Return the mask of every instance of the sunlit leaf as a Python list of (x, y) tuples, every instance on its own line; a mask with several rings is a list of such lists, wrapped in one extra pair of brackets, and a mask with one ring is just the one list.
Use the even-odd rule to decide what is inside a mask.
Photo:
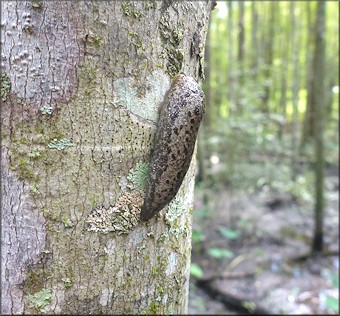
[(239, 232), (236, 231), (228, 228), (219, 228), (219, 231), (222, 236), (228, 239), (237, 239), (239, 236)]
[(324, 272), (325, 276), (332, 282), (333, 287), (337, 289), (338, 287), (339, 289), (339, 279), (338, 274), (331, 272), (329, 269), (325, 269)]
[(192, 233), (192, 238), (193, 242), (202, 242), (204, 238), (202, 233), (196, 230), (193, 230)]
[(231, 251), (226, 249), (218, 248), (212, 248), (208, 250), (209, 255), (217, 259), (228, 258), (232, 258), (234, 255), (235, 254)]
[(339, 288), (339, 279), (338, 275), (334, 274), (335, 273), (330, 273), (329, 276), (334, 287), (335, 288)]
[(201, 267), (197, 264), (195, 263), (191, 263), (190, 270), (190, 275), (196, 278), (198, 278), (198, 279), (203, 277), (204, 276), (204, 272)]
[(339, 299), (332, 296), (327, 296), (326, 299), (326, 305), (328, 310), (337, 313), (339, 312)]

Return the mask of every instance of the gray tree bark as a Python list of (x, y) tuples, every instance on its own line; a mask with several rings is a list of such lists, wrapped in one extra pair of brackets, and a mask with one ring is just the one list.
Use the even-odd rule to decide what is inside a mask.
[(1, 63), (2, 189), (2, 314), (175, 314), (186, 313), (190, 262), (192, 209), (195, 164), (194, 159), (177, 197), (157, 216), (146, 223), (140, 222), (140, 209), (143, 202), (144, 183), (158, 115), (157, 110), (170, 86), (171, 79), (181, 72), (200, 80), (202, 76), (202, 59), (211, 2), (131, 1), (1, 1)]

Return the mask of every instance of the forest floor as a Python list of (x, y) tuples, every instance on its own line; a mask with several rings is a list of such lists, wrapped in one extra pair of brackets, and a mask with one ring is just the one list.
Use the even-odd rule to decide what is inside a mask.
[[(326, 255), (309, 256), (311, 248), (314, 225), (313, 205), (297, 203), (287, 195), (269, 190), (248, 194), (244, 192), (232, 192), (226, 189), (214, 195), (213, 207), (208, 213), (204, 212), (202, 192), (196, 192), (195, 209), (199, 212), (194, 217), (193, 230), (201, 233), (200, 241), (193, 240), (192, 263), (198, 264), (204, 270), (204, 276), (199, 280), (191, 275), (188, 314), (195, 314), (225, 315), (256, 314), (336, 314), (327, 307), (330, 301), (337, 305), (338, 289), (330, 279), (339, 279), (339, 178), (337, 173), (327, 176), (326, 206), (324, 220), (324, 243)], [(214, 254), (210, 249), (220, 249)], [(224, 254), (221, 249), (227, 250)]]

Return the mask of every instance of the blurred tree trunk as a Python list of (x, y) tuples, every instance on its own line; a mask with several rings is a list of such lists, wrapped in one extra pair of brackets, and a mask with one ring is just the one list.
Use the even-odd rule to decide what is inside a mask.
[(315, 76), (312, 87), (314, 104), (313, 109), (315, 109), (315, 126), (314, 134), (315, 144), (315, 157), (316, 161), (315, 172), (315, 188), (316, 192), (315, 211), (315, 228), (312, 248), (312, 252), (323, 251), (323, 230), (324, 208), (324, 137), (323, 139), (324, 130), (326, 102), (325, 95), (325, 44), (325, 9), (326, 3), (320, 0), (317, 4), (317, 12), (315, 45), (315, 49), (313, 69)]
[(278, 110), (277, 112), (281, 114), (284, 119), (283, 123), (279, 125), (278, 134), (279, 139), (282, 140), (282, 139), (286, 124), (287, 108), (287, 90), (288, 82), (287, 84), (288, 79), (287, 77), (288, 73), (287, 68), (288, 70), (289, 63), (288, 62), (291, 56), (290, 54), (291, 50), (291, 34), (285, 30), (286, 24), (286, 19), (280, 19), (280, 24), (279, 44), (281, 59), (280, 80), (280, 98), (278, 104)]
[(267, 83), (266, 82), (264, 94), (262, 98), (262, 111), (269, 114), (269, 103), (271, 90), (272, 78), (271, 79), (272, 71), (273, 57), (274, 43), (275, 27), (276, 23), (275, 16), (276, 7), (277, 3), (274, 1), (269, 3), (269, 25), (264, 34), (265, 38), (264, 39), (264, 56), (265, 68), (264, 75), (266, 79)]
[(299, 28), (299, 23), (296, 17), (295, 7), (295, 3), (296, 2), (292, 1), (290, 7), (291, 11), (292, 23), (292, 43), (293, 65), (293, 74), (292, 97), (293, 112), (292, 125), (292, 159), (291, 164), (292, 176), (292, 180), (295, 180), (297, 175), (297, 161), (299, 152), (298, 151), (298, 146), (299, 116), (298, 106), (299, 100), (299, 36), (298, 32)]
[(259, 61), (259, 55), (258, 34), (258, 17), (257, 4), (255, 1), (251, 2), (252, 15), (251, 22), (252, 20), (251, 37), (251, 51), (250, 49), (251, 54), (252, 62), (251, 60), (252, 76), (254, 81), (256, 82), (257, 78)]
[(244, 10), (245, 6), (243, 1), (239, 2), (238, 1), (239, 9), (239, 14), (238, 33), (238, 53), (237, 58), (239, 63), (241, 63), (244, 61), (245, 55), (245, 34), (244, 27), (245, 29), (244, 22)]
[(312, 21), (312, 6), (313, 4), (308, 1), (306, 2), (307, 20), (307, 43), (306, 52), (307, 56), (306, 65), (306, 84), (307, 90), (306, 111), (304, 117), (301, 144), (300, 146), (302, 150), (305, 145), (313, 136), (313, 132), (315, 129), (314, 122), (315, 124), (315, 119), (312, 113), (315, 113), (315, 109), (313, 107), (315, 104), (313, 89), (314, 82), (315, 76), (313, 75), (314, 53), (314, 47), (313, 34), (315, 33), (314, 24)]
[(230, 114), (234, 113), (236, 109), (236, 101), (237, 103), (235, 92), (237, 90), (235, 74), (235, 68), (234, 63), (235, 65), (234, 50), (234, 39), (233, 34), (234, 34), (233, 11), (233, 1), (228, 1), (227, 3), (228, 13), (228, 17), (227, 15), (228, 21), (228, 57), (227, 55), (228, 61), (228, 85), (229, 103), (230, 105), (229, 110)]
[(241, 101), (244, 87), (243, 88), (244, 82), (244, 71), (245, 49), (245, 38), (244, 13), (245, 5), (243, 1), (239, 1), (241, 2), (238, 2), (239, 10), (238, 34), (238, 51), (237, 55), (238, 75), (238, 81), (237, 98), (236, 96), (237, 102), (237, 112), (242, 115), (243, 109), (243, 105)]
[(1, 77), (2, 113), (1, 119), (2, 135), (1, 185), (2, 201), (2, 270), (2, 291), (1, 314), (97, 314), (185, 314), (187, 310), (191, 243), (191, 210), (193, 201), (194, 161), (174, 202), (164, 211), (146, 223), (140, 221), (140, 208), (143, 202), (143, 187), (157, 120), (157, 110), (170, 86), (170, 78), (181, 72), (199, 79), (202, 74), (202, 59), (211, 2), (137, 1), (1, 1), (2, 73)]

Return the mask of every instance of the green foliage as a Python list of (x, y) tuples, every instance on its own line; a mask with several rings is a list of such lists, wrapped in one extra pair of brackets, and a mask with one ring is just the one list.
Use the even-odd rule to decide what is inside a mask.
[(323, 270), (323, 276), (324, 274), (326, 278), (330, 280), (333, 287), (335, 291), (334, 290), (334, 295), (328, 294), (326, 294), (325, 300), (325, 304), (328, 311), (333, 312), (337, 314), (339, 313), (339, 275), (331, 272), (328, 268)]
[(203, 233), (197, 230), (193, 230), (192, 233), (192, 241), (195, 243), (199, 243), (203, 242), (204, 238), (203, 234), (201, 234)]
[(204, 272), (202, 268), (197, 264), (195, 263), (191, 263), (190, 268), (190, 275), (196, 278), (200, 279), (204, 276)]
[(293, 198), (300, 201), (313, 202), (314, 198), (313, 176), (310, 172), (305, 175), (299, 175), (296, 179), (295, 181), (289, 181), (287, 182), (282, 190), (288, 193), (290, 193)]
[[(209, 217), (211, 213), (211, 205), (204, 205), (203, 207), (195, 209), (194, 211), (195, 215), (196, 218), (200, 219), (209, 218)], [(204, 190), (204, 188), (201, 189)]]
[(218, 229), (219, 233), (224, 237), (228, 239), (237, 239), (239, 236), (239, 232), (236, 231), (232, 229), (222, 227)]
[(337, 297), (327, 295), (326, 298), (326, 305), (327, 309), (331, 312), (333, 312), (337, 314), (339, 313), (339, 298)]
[(210, 248), (208, 251), (209, 255), (216, 259), (231, 258), (235, 257), (234, 256), (234, 253), (231, 251), (226, 249), (218, 248)]
[[(250, 2), (244, 5), (244, 26), (245, 37), (243, 58), (238, 57), (239, 33), (239, 6), (234, 3), (227, 4), (219, 2), (216, 10), (212, 11), (208, 48), (210, 53), (207, 67), (210, 81), (203, 84), (208, 96), (209, 107), (204, 123), (206, 127), (202, 142), (207, 156), (203, 165), (207, 165), (205, 184), (206, 188), (212, 188), (218, 183), (250, 192), (257, 189), (270, 188), (290, 193), (294, 199), (310, 202), (315, 195), (313, 186), (315, 181), (309, 171), (313, 168), (315, 152), (313, 143), (302, 144), (303, 129), (307, 119), (307, 115), (310, 74), (306, 70), (312, 67), (312, 53), (315, 43), (313, 28), (317, 5), (296, 2), (294, 14), (296, 21), (295, 29), (292, 23), (291, 3), (287, 2), (264, 3)], [(326, 116), (325, 147), (327, 164), (337, 164), (339, 155), (338, 108), (339, 64), (333, 57), (337, 53), (339, 45), (337, 40), (339, 32), (338, 17), (339, 13), (334, 3), (328, 2), (326, 8), (326, 79), (327, 99), (325, 103)], [(293, 89), (296, 85), (298, 79), (297, 122), (297, 130), (294, 131), (294, 120)], [(293, 31), (299, 44), (296, 57), (293, 48)], [(219, 164), (210, 163), (211, 155), (219, 158)], [(294, 69), (294, 60), (298, 61), (298, 78)], [(293, 147), (294, 141), (301, 148), (299, 153)], [(292, 168), (294, 156), (297, 163), (296, 171)], [(272, 13), (279, 20), (274, 25)], [(258, 18), (254, 29), (254, 12)], [(306, 22), (310, 20), (311, 26)], [(233, 23), (229, 24), (231, 18)]]
[(42, 290), (32, 295), (28, 295), (27, 298), (27, 299), (30, 303), (29, 302), (29, 307), (34, 308), (41, 312), (43, 312), (45, 307), (50, 303), (52, 292), (50, 289), (42, 289)]

